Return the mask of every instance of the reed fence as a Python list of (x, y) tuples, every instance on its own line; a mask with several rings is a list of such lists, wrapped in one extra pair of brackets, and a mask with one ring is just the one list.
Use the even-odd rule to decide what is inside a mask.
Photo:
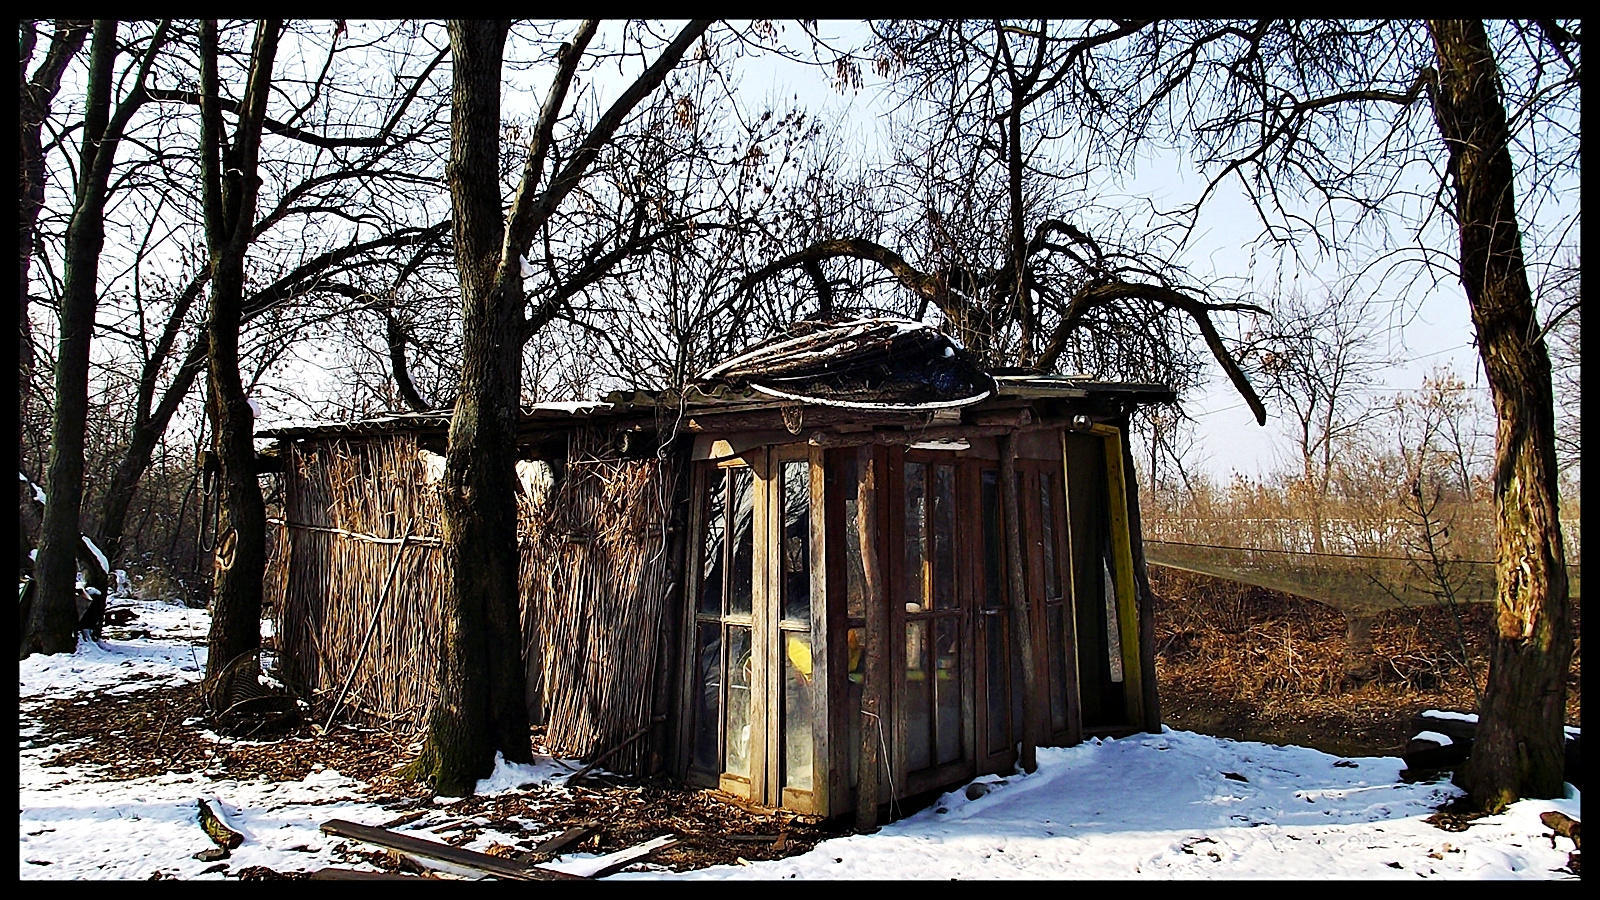
[[(266, 585), (278, 636), (280, 678), (325, 712), (348, 679), (349, 687), (341, 709), (363, 719), (420, 731), (436, 698), (437, 645), (447, 577), (440, 530), (441, 500), (421, 449), (412, 434), (296, 441), (287, 448), (284, 518), (278, 522)], [(529, 669), (531, 714), (544, 722), (547, 749), (561, 756), (586, 757), (612, 748), (650, 723), (658, 647), (656, 637), (668, 586), (667, 531), (674, 477), (671, 463), (658, 460), (607, 460), (597, 450), (608, 443), (597, 431), (577, 431), (562, 477), (546, 490), (518, 493), (523, 649)], [(637, 743), (608, 759), (608, 767), (621, 771), (642, 771), (647, 748)], [(375, 625), (374, 610), (396, 553), (401, 553), (400, 569)]]

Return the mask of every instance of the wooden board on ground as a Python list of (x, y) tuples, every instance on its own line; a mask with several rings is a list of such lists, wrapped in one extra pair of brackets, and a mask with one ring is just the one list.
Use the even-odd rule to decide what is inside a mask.
[(503, 878), (534, 881), (561, 880), (586, 880), (586, 876), (575, 875), (528, 864), (366, 825), (336, 819), (323, 823), (321, 831), (332, 836), (348, 838), (418, 856), (472, 869)]

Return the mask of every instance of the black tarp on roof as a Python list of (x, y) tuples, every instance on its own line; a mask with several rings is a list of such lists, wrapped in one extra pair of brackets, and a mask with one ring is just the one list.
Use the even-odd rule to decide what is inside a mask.
[(906, 409), (956, 407), (977, 403), (994, 394), (995, 382), (962, 347), (929, 325), (904, 319), (874, 318), (832, 323), (807, 321), (794, 324), (785, 336), (764, 341), (703, 372), (697, 380), (703, 385), (724, 384), (740, 388), (747, 387), (767, 395), (819, 404), (861, 408)]

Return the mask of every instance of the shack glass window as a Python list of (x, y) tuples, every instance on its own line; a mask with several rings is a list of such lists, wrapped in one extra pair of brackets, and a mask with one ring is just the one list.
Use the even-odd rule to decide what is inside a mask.
[(781, 466), (781, 522), (782, 617), (779, 624), (783, 671), (782, 712), (784, 786), (809, 791), (813, 783), (813, 699), (815, 683), (811, 635), (811, 475), (809, 461), (802, 459), (783, 462)]
[(903, 554), (900, 590), (905, 612), (904, 714), (906, 723), (906, 771), (912, 772), (956, 761), (962, 758), (961, 676), (960, 653), (962, 612), (955, 600), (957, 584), (955, 545), (955, 470), (953, 465), (907, 461), (903, 470)]
[(746, 467), (715, 468), (707, 471), (700, 515), (703, 526), (700, 572), (702, 576), (696, 613), (696, 640), (690, 762), (694, 768), (710, 773), (723, 772), (749, 778), (751, 750), (752, 628), (751, 606), (753, 593), (753, 473)]

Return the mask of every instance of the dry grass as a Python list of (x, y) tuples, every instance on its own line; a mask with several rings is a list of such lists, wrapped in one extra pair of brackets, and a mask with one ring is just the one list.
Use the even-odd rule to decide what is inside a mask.
[[(1367, 679), (1346, 678), (1344, 616), (1322, 603), (1236, 583), (1152, 565), (1149, 576), (1156, 601), (1156, 650), (1162, 709), (1169, 724), (1238, 738), (1296, 742), (1343, 754), (1395, 752), (1404, 742), (1411, 715), (1425, 707), (1472, 711), (1487, 673), (1492, 608), (1487, 604), (1468, 604), (1457, 613), (1444, 606), (1390, 610), (1374, 616), (1371, 631), (1373, 655)], [(1568, 700), (1568, 722), (1578, 724), (1581, 711), (1581, 662), (1577, 607), (1574, 603), (1575, 644)]]

